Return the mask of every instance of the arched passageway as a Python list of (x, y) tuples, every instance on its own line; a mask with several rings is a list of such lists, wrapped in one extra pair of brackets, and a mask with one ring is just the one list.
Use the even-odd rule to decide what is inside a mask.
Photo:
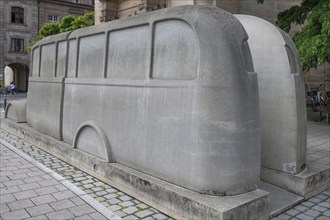
[(16, 85), (17, 92), (23, 92), (23, 93), (28, 91), (28, 84), (29, 72), (29, 68), (27, 65), (20, 63), (11, 63), (5, 67), (4, 74), (4, 86), (9, 86), (11, 81), (12, 82)]

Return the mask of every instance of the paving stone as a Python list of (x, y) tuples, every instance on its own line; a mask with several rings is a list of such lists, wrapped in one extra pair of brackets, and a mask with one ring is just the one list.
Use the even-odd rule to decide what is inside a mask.
[(74, 218), (74, 220), (93, 220), (93, 218), (88, 215), (83, 215), (85, 216), (82, 216)]
[(294, 216), (300, 213), (301, 212), (295, 209), (291, 209), (285, 212), (285, 214), (292, 216)]
[(159, 213), (152, 216), (152, 217), (159, 220), (164, 220), (168, 218), (166, 215)]
[(16, 200), (12, 194), (9, 194), (5, 195), (1, 195), (1, 200), (0, 198), (1, 203), (6, 203), (14, 201), (16, 201)]
[(73, 219), (75, 217), (72, 213), (67, 210), (60, 210), (62, 211), (58, 211), (46, 214), (46, 216), (50, 219), (55, 219), (53, 220), (58, 219), (56, 220), (60, 219), (62, 220), (65, 219)]
[(112, 205), (120, 203), (121, 201), (115, 198), (108, 200), (108, 204), (109, 203)]
[(69, 207), (69, 211), (75, 215), (76, 216), (80, 216), (92, 213), (93, 212), (95, 212), (95, 210), (90, 206), (86, 204), (84, 205), (77, 206), (70, 208)]
[(1, 214), (5, 213), (10, 212), (10, 208), (6, 205), (8, 204), (0, 204), (0, 214)]
[(70, 198), (71, 201), (76, 205), (80, 205), (85, 204), (85, 201), (78, 197), (73, 197), (75, 198)]
[(127, 216), (126, 216), (122, 219), (133, 220), (140, 219), (134, 215), (129, 215)]
[(48, 204), (44, 204), (42, 205), (36, 206), (28, 208), (26, 208), (27, 212), (32, 216), (36, 216), (45, 214), (50, 213), (54, 211)]
[(329, 220), (329, 217), (323, 216), (319, 216), (321, 217), (317, 217), (316, 220)]
[(94, 219), (101, 220), (106, 220), (108, 219), (101, 214), (97, 212), (94, 213), (92, 213), (88, 215)]
[(85, 186), (83, 187), (90, 189), (88, 188), (92, 188), (96, 187), (92, 184), (87, 184), (82, 186)]
[(133, 206), (126, 208), (125, 207), (122, 211), (128, 214), (132, 214), (140, 210), (135, 207), (131, 207)]
[(110, 208), (109, 209), (114, 212), (119, 210), (123, 208), (122, 207), (118, 205), (112, 205), (108, 207)]
[(68, 199), (63, 199), (65, 200), (61, 200), (54, 202), (48, 204), (53, 208), (53, 209), (57, 211), (60, 210), (69, 208), (75, 206), (75, 205), (72, 201)]
[(123, 201), (127, 201), (133, 199), (129, 196), (126, 195), (118, 197), (118, 199), (119, 199)]
[(154, 214), (155, 213), (149, 210), (143, 210), (141, 211), (140, 211), (134, 214), (136, 215), (136, 216), (140, 218), (144, 218), (150, 215)]
[(315, 211), (323, 212), (327, 210), (328, 209), (322, 206), (316, 205), (317, 206), (313, 206), (312, 209), (317, 210)]
[(92, 185), (93, 187), (95, 186), (90, 183), (93, 183), (94, 181), (90, 179), (87, 179), (81, 182), (81, 183), (85, 185), (88, 185), (86, 184), (90, 185), (89, 184)]
[(120, 210), (119, 210), (115, 212), (115, 214), (122, 218), (128, 215)]
[(102, 197), (98, 197), (94, 199), (99, 202), (103, 202), (107, 200), (106, 199)]
[(310, 202), (306, 201), (304, 202), (303, 202), (300, 204), (309, 208), (312, 208), (310, 207), (314, 206), (314, 204)]
[(105, 191), (101, 191), (94, 193), (99, 196), (103, 196), (109, 194)]
[(119, 191), (113, 188), (110, 188), (105, 190), (109, 193), (115, 193)]
[(118, 204), (119, 206), (123, 207), (127, 207), (135, 205), (133, 202), (129, 201), (124, 201), (126, 202), (122, 202)]
[(2, 182), (6, 187), (13, 186), (15, 186), (20, 185), (26, 183), (19, 179), (17, 180), (13, 180)]
[(13, 193), (20, 192), (21, 190), (16, 186), (12, 186), (10, 187), (0, 188), (0, 195), (12, 194)]
[(41, 188), (35, 189), (35, 193), (36, 192), (40, 195), (50, 194), (53, 193), (58, 192), (58, 191), (55, 187), (51, 186), (45, 186), (47, 187), (43, 187)]
[(104, 198), (109, 199), (115, 198), (119, 195), (115, 194), (107, 194), (109, 195), (105, 195)]
[(59, 191), (66, 191), (67, 189), (64, 185), (60, 184), (53, 186)]
[(299, 211), (303, 212), (308, 209), (307, 207), (300, 205), (298, 205), (293, 208)]
[(26, 191), (18, 192), (13, 194), (16, 199), (19, 200), (29, 198), (31, 198), (39, 195), (33, 190), (28, 190)]
[(11, 220), (24, 219), (30, 217), (30, 216), (27, 211), (26, 212), (23, 208), (22, 210), (12, 211), (14, 212), (9, 212), (2, 214), (1, 213), (1, 218), (4, 220)]
[(329, 219), (330, 217), (330, 210), (328, 210), (322, 213), (323, 215), (328, 217)]
[(314, 218), (319, 216), (320, 214), (321, 216), (321, 212), (311, 209), (309, 211), (308, 209), (305, 213), (304, 211), (304, 214), (314, 217)]
[(24, 183), (26, 184), (22, 184), (18, 186), (22, 191), (30, 190), (33, 189), (40, 188), (40, 185), (37, 183)]
[(139, 204), (136, 206), (140, 209), (145, 209), (149, 207), (145, 204), (143, 203), (142, 203), (140, 204)]
[(296, 216), (296, 218), (303, 220), (313, 220), (314, 218), (310, 216), (306, 215), (302, 213)]
[(48, 179), (41, 181), (39, 181), (38, 184), (43, 187), (48, 186), (50, 186), (59, 185), (59, 184), (56, 180), (51, 178), (52, 179)]
[(14, 170), (12, 171), (16, 174), (26, 174), (32, 171), (29, 169), (16, 169), (18, 170)]
[(39, 196), (32, 198), (31, 197), (32, 202), (37, 205), (40, 205), (56, 201), (56, 199), (51, 195), (41, 195), (43, 196)]
[(324, 200), (328, 198), (328, 196), (320, 194), (319, 194), (314, 197), (316, 198), (320, 198), (318, 199)]
[(102, 182), (98, 181), (92, 184), (96, 185), (94, 186), (102, 186), (106, 185)]
[(102, 191), (103, 189), (99, 187), (95, 187), (90, 189), (93, 190), (95, 192)]
[(31, 200), (27, 199), (25, 199), (23, 200), (15, 201), (7, 203), (8, 207), (12, 210), (10, 211), (14, 211), (18, 210), (23, 209), (34, 206), (34, 205)]
[(84, 177), (76, 177), (78, 178), (74, 178), (72, 179), (76, 182), (79, 182), (87, 179)]
[(291, 218), (292, 217), (286, 214), (283, 213), (277, 216), (279, 219), (286, 220)]
[(108, 208), (110, 205), (108, 202), (104, 201), (103, 201), (99, 203)]
[(76, 195), (74, 193), (68, 190), (66, 191), (64, 191), (51, 194), (58, 200), (59, 200), (75, 197)]
[(321, 194), (329, 197), (330, 195), (330, 188), (325, 191), (321, 193)]
[(27, 220), (44, 220), (49, 219), (44, 215), (39, 215), (41, 216), (37, 216), (26, 219)]
[(317, 204), (320, 206), (322, 206), (326, 208), (330, 209), (330, 203), (328, 202), (322, 202)]
[(71, 176), (75, 178), (82, 177), (83, 177), (83, 174), (81, 173), (77, 173), (73, 175)]
[(27, 183), (38, 182), (43, 181), (43, 177), (42, 179), (40, 176), (37, 176), (33, 177), (25, 178), (23, 181)]

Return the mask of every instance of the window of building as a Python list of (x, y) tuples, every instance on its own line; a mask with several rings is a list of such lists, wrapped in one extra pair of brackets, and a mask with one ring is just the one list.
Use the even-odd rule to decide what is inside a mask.
[(20, 52), (24, 52), (24, 39), (15, 38), (11, 38), (11, 45), (10, 50), (13, 51)]
[(59, 19), (57, 15), (49, 15), (49, 22), (55, 23), (59, 22)]
[(16, 23), (23, 24), (24, 22), (24, 9), (19, 7), (12, 7), (11, 10), (11, 21), (12, 23)]

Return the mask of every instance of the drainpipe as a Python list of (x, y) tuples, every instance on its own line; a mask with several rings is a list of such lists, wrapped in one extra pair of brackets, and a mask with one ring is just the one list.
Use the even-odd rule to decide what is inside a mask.
[(40, 19), (40, 0), (38, 0), (38, 3), (37, 8), (38, 6), (37, 10), (38, 16), (37, 15), (38, 21), (38, 25), (37, 23), (38, 27), (37, 26), (38, 29), (38, 33), (36, 34), (39, 34), (40, 28), (39, 29)]

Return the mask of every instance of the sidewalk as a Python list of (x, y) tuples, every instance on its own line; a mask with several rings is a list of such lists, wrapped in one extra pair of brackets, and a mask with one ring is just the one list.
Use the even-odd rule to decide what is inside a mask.
[[(146, 204), (116, 189), (94, 177), (60, 160), (54, 156), (42, 150), (1, 129), (0, 134), (1, 140), (4, 144), (0, 144), (1, 168), (0, 166), (1, 185), (0, 194), (8, 196), (12, 199), (8, 201), (1, 199), (1, 219), (28, 219), (31, 217), (38, 217), (33, 219), (106, 219), (105, 216), (109, 219), (171, 219), (171, 218)], [(50, 200), (45, 200), (40, 212), (30, 212), (34, 208), (39, 209), (38, 197), (46, 195), (50, 198)], [(20, 206), (17, 208), (13, 208), (10, 202), (24, 203), (22, 199), (30, 199), (29, 207)], [(55, 197), (60, 192), (54, 184), (71, 196), (69, 197)], [(56, 211), (60, 211), (66, 213), (60, 216), (52, 213)], [(57, 207), (53, 200), (54, 196), (58, 204), (68, 204)], [(41, 174), (37, 176), (32, 176), (37, 168)], [(81, 202), (76, 204), (70, 199), (75, 198)], [(16, 197), (17, 192), (27, 196), (21, 198), (20, 196)], [(29, 167), (33, 165), (32, 170), (24, 170), (25, 166)], [(14, 217), (19, 209), (19, 218)], [(86, 204), (87, 199), (92, 204)], [(45, 181), (48, 177), (51, 181)], [(25, 186), (25, 184), (31, 184), (31, 186)], [(83, 210), (78, 212), (81, 206)], [(8, 158), (6, 154), (11, 154)], [(25, 157), (29, 158), (27, 162)], [(20, 155), (25, 155), (24, 158)], [(23, 185), (22, 190), (20, 185)], [(79, 204), (84, 201), (84, 204)], [(20, 213), (25, 213), (21, 216)], [(17, 172), (11, 171), (12, 169)]]
[[(35, 146), (4, 130), (0, 130), (0, 137), (1, 141), (0, 148), (1, 163), (0, 170), (1, 183), (0, 194), (0, 219), (114, 219), (172, 219), (163, 213), (133, 197), (122, 192), (86, 173), (60, 160), (54, 156), (41, 150)], [(304, 202), (281, 214), (273, 218), (274, 220), (283, 219), (330, 219), (330, 188)], [(324, 125), (317, 123), (308, 123), (308, 140), (307, 159), (311, 162), (330, 166), (330, 126)]]
[(67, 180), (36, 161), (15, 147), (3, 141), (0, 145), (1, 165), (1, 186), (0, 190), (1, 198), (1, 219), (70, 219), (121, 219), (119, 217)]

